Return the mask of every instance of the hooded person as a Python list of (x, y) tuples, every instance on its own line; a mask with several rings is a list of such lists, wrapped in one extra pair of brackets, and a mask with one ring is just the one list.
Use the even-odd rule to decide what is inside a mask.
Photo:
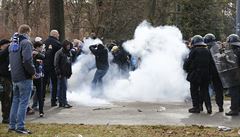
[(73, 59), (71, 51), (72, 44), (70, 41), (66, 40), (65, 40), (62, 45), (62, 48), (58, 51), (56, 52), (54, 61), (55, 71), (57, 75), (58, 81), (58, 91), (59, 107), (67, 108), (71, 108), (72, 106), (69, 104), (68, 103), (66, 94), (67, 90), (67, 79), (69, 79), (71, 77), (72, 73), (72, 61)]

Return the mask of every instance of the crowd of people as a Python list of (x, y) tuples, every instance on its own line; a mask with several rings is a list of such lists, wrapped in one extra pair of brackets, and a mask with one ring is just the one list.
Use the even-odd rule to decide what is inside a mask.
[[(74, 39), (73, 41), (65, 40), (61, 43), (59, 40), (59, 32), (56, 30), (51, 30), (48, 37), (45, 41), (40, 37), (31, 38), (31, 29), (28, 25), (24, 24), (19, 27), (18, 32), (14, 33), (10, 39), (2, 39), (0, 42), (0, 97), (2, 105), (2, 123), (9, 124), (9, 132), (15, 132), (23, 134), (31, 134), (31, 131), (25, 128), (25, 120), (26, 114), (31, 114), (35, 110), (39, 110), (39, 117), (44, 117), (44, 108), (45, 96), (49, 88), (50, 91), (51, 103), (51, 107), (72, 108), (67, 99), (67, 82), (72, 74), (72, 66), (79, 56), (86, 53), (83, 52), (84, 41)], [(187, 73), (187, 79), (190, 83), (190, 90), (193, 107), (188, 111), (191, 113), (200, 113), (203, 109), (203, 102), (205, 104), (208, 115), (212, 113), (212, 109), (211, 100), (208, 88), (212, 88), (215, 93), (215, 98), (220, 112), (224, 111), (223, 102), (225, 89), (229, 90), (231, 97), (231, 104), (230, 111), (225, 114), (228, 116), (234, 116), (238, 115), (240, 108), (240, 69), (239, 65), (240, 61), (240, 39), (238, 35), (234, 34), (229, 35), (225, 43), (218, 42), (213, 34), (207, 34), (203, 37), (199, 35), (192, 37), (188, 47), (190, 51), (188, 56), (184, 62), (183, 68)], [(113, 41), (105, 46), (101, 43), (89, 46), (89, 50), (95, 57), (96, 71), (93, 78), (91, 86), (92, 90), (102, 90), (102, 80), (108, 71), (109, 67), (109, 53), (114, 57), (111, 62), (117, 65), (121, 75), (127, 76), (129, 71), (134, 71), (138, 66), (142, 59), (131, 55), (122, 47), (123, 41)], [(93, 40), (97, 38), (94, 33), (89, 36)], [(30, 104), (30, 99), (32, 99), (32, 104)]]
[[(14, 33), (10, 39), (2, 39), (0, 42), (0, 91), (2, 107), (2, 116), (3, 118), (2, 123), (9, 124), (9, 132), (15, 132), (23, 134), (31, 134), (31, 131), (25, 128), (25, 120), (26, 114), (34, 114), (35, 110), (39, 111), (39, 117), (44, 117), (44, 109), (45, 96), (48, 90), (50, 91), (51, 103), (51, 107), (58, 106), (62, 108), (70, 108), (73, 106), (68, 103), (66, 94), (67, 90), (67, 80), (72, 76), (72, 65), (77, 59), (77, 57), (84, 53), (83, 49), (84, 41), (74, 39), (73, 41), (65, 40), (61, 43), (59, 40), (59, 32), (56, 30), (51, 30), (48, 37), (45, 41), (40, 37), (31, 38), (31, 29), (28, 25), (24, 24), (19, 27), (18, 32)], [(134, 70), (138, 66), (136, 59), (131, 62), (131, 56), (123, 49), (121, 45), (124, 42), (112, 42), (106, 46), (102, 44), (91, 45), (89, 49), (95, 57), (96, 71), (92, 81), (92, 90), (97, 90), (102, 89), (102, 79), (107, 72), (109, 67), (109, 52), (114, 56), (112, 63), (116, 63), (118, 66), (120, 71), (125, 73), (130, 70)], [(97, 38), (93, 32), (89, 37), (93, 40)]]
[(226, 113), (225, 112), (226, 116), (236, 116), (239, 114), (240, 106), (240, 71), (239, 67), (240, 55), (240, 39), (238, 35), (232, 34), (228, 36), (226, 42), (222, 43), (216, 40), (216, 37), (212, 34), (208, 33), (204, 37), (197, 35), (193, 36), (189, 45), (190, 52), (188, 58), (185, 60), (183, 68), (187, 73), (187, 79), (190, 83), (190, 90), (192, 102), (193, 107), (189, 109), (189, 113), (200, 113), (203, 109), (203, 103), (205, 104), (208, 115), (212, 113), (212, 109), (211, 100), (209, 92), (209, 87), (212, 88), (215, 93), (216, 105), (217, 103), (220, 112), (224, 112), (223, 104), (224, 94), (223, 96), (224, 90), (228, 90), (230, 94), (231, 100), (231, 104), (230, 111)]

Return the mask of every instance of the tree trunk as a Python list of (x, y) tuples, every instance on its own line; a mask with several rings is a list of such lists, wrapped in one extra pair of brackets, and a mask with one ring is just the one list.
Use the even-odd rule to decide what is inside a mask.
[(156, 6), (156, 0), (147, 0), (146, 4), (145, 13), (145, 17), (149, 22), (153, 24), (154, 22)]
[(58, 30), (60, 35), (59, 40), (62, 42), (65, 38), (65, 31), (64, 14), (64, 1), (62, 0), (51, 0), (49, 1), (50, 13), (50, 30), (54, 29)]

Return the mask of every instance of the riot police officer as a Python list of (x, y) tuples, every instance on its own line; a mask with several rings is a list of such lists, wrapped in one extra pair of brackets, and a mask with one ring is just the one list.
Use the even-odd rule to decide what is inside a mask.
[(212, 109), (211, 102), (208, 90), (208, 88), (210, 80), (211, 64), (213, 64), (210, 51), (208, 50), (207, 46), (204, 42), (203, 37), (199, 35), (195, 35), (191, 40), (191, 44), (193, 48), (191, 50), (189, 54), (189, 56), (186, 60), (184, 64), (184, 68), (186, 72), (188, 72), (187, 80), (190, 82), (190, 90), (192, 101), (193, 108), (189, 109), (189, 113), (200, 113), (200, 98), (202, 98), (202, 99), (205, 104), (207, 111), (208, 115), (212, 113)]
[[(223, 112), (224, 111), (223, 106), (223, 88), (222, 83), (219, 76), (217, 69), (215, 65), (215, 64), (216, 63), (212, 64), (213, 68), (212, 74), (211, 81), (213, 85), (213, 88), (215, 92), (215, 99), (219, 109), (219, 112)], [(214, 50), (216, 46), (219, 46), (216, 41), (216, 37), (213, 34), (209, 33), (204, 36), (204, 42), (207, 44), (208, 48), (210, 51), (212, 55), (213, 56), (215, 52), (215, 50)]]
[(230, 77), (234, 80), (231, 83), (237, 82), (235, 84), (231, 84), (231, 87), (229, 87), (229, 90), (231, 98), (231, 104), (230, 111), (225, 114), (228, 116), (237, 116), (239, 112), (240, 96), (240, 78), (239, 80), (240, 75), (239, 71), (240, 55), (240, 40), (239, 36), (235, 34), (232, 34), (227, 37), (227, 41), (226, 41), (229, 47), (232, 48), (232, 49), (234, 53), (237, 57), (237, 64), (238, 68), (236, 72)]

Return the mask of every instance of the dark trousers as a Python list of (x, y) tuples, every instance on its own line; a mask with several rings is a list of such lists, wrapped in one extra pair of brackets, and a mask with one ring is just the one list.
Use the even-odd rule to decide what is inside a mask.
[(230, 109), (233, 111), (238, 112), (239, 111), (240, 101), (240, 86), (235, 86), (237, 87), (233, 87), (229, 88), (229, 90), (231, 98), (231, 105)]
[(202, 103), (200, 102), (204, 102), (206, 107), (209, 108), (211, 108), (211, 102), (208, 90), (209, 82), (202, 81), (201, 83), (192, 83), (191, 81), (190, 85), (190, 89), (192, 101), (193, 107), (199, 109), (199, 107)]
[(43, 97), (43, 78), (38, 78), (40, 79), (35, 79), (33, 80), (33, 84), (34, 84), (36, 88), (36, 92), (37, 98), (39, 105), (39, 113), (43, 113), (43, 108), (44, 104)]
[(220, 76), (213, 78), (212, 83), (213, 81), (213, 88), (215, 92), (215, 99), (218, 106), (219, 107), (223, 107), (223, 98), (224, 100), (223, 91), (223, 86), (221, 81), (219, 77)]
[(1, 106), (2, 110), (2, 114), (3, 120), (9, 120), (9, 116), (11, 107), (12, 97), (12, 83), (10, 79), (5, 78), (1, 78), (0, 77), (3, 88), (3, 92), (0, 92), (0, 97), (2, 108)]
[(65, 77), (61, 77), (63, 78), (59, 78), (58, 81), (58, 94), (59, 104), (63, 104), (62, 105), (68, 104), (66, 95), (67, 89), (67, 78)]
[(45, 71), (44, 75), (43, 84), (43, 89), (44, 99), (45, 97), (47, 84), (49, 83), (49, 80), (51, 80), (52, 87), (51, 92), (51, 101), (52, 103), (56, 103), (57, 100), (56, 96), (57, 98), (57, 77), (55, 72), (53, 67), (53, 69), (48, 71)]

